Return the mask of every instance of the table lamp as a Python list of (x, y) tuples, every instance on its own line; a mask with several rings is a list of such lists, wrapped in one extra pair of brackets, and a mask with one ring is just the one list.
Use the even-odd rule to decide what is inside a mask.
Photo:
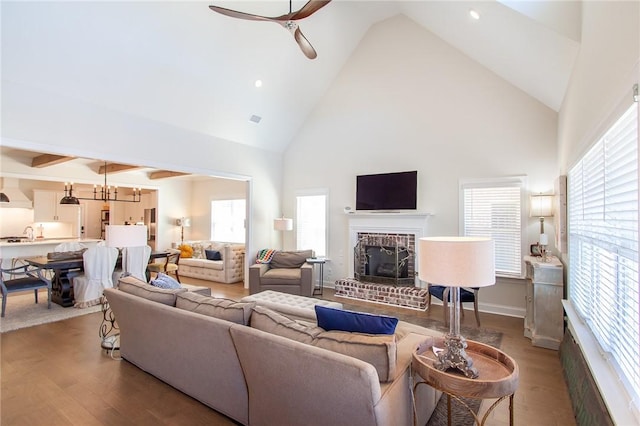
[(473, 361), (466, 353), (467, 342), (460, 334), (460, 287), (482, 287), (495, 285), (494, 241), (489, 238), (471, 237), (425, 237), (419, 239), (419, 276), (420, 280), (436, 285), (451, 287), (449, 309), (449, 320), (450, 328), (449, 333), (445, 335), (444, 349), (436, 354), (438, 359), (434, 364), (435, 368), (442, 371), (450, 369), (458, 369), (468, 378), (478, 378), (478, 372), (473, 366)]
[(282, 218), (278, 218), (274, 219), (274, 230), (281, 231), (289, 231), (293, 229), (293, 220), (290, 218), (280, 217)]
[(538, 194), (530, 196), (530, 217), (539, 217), (540, 223), (539, 245), (541, 246), (541, 253), (543, 257), (543, 261), (546, 261), (546, 247), (548, 244), (548, 237), (544, 231), (544, 217), (553, 217), (553, 194), (549, 195)]

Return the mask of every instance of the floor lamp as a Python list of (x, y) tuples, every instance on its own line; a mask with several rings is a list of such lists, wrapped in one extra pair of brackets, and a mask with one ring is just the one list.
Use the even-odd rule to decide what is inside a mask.
[(450, 329), (444, 340), (445, 349), (436, 354), (438, 360), (434, 362), (434, 368), (443, 371), (450, 369), (460, 370), (467, 378), (478, 378), (478, 372), (473, 366), (473, 361), (466, 353), (467, 342), (460, 334), (460, 287), (480, 287), (495, 285), (494, 241), (488, 238), (464, 237), (426, 237), (419, 239), (419, 276), (420, 280), (437, 285), (451, 287), (449, 306), (449, 319)]
[[(106, 244), (110, 247), (116, 247), (121, 250), (121, 255), (122, 269), (125, 275), (129, 274), (129, 265), (127, 264), (126, 255), (122, 250), (131, 247), (138, 247), (147, 245), (147, 227), (138, 225), (106, 225)], [(113, 357), (113, 351), (119, 349), (120, 345), (118, 327), (117, 328), (115, 317), (105, 297), (103, 295), (102, 302), (103, 319), (99, 331), (99, 335), (101, 339), (101, 345), (103, 349), (110, 350)], [(117, 287), (117, 282), (113, 284)]]

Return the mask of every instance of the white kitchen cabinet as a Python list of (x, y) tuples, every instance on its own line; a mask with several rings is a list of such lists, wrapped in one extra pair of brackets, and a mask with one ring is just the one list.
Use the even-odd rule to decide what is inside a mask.
[(60, 200), (65, 196), (64, 192), (40, 190), (34, 190), (34, 222), (59, 222), (70, 223), (77, 227), (79, 220), (79, 205), (61, 205)]
[(563, 338), (564, 326), (562, 301), (564, 288), (563, 279), (563, 265), (556, 257), (550, 256), (547, 262), (543, 262), (541, 257), (525, 256), (524, 259), (526, 267), (526, 314), (524, 324), (524, 335), (532, 340), (532, 345), (552, 349), (558, 349)]

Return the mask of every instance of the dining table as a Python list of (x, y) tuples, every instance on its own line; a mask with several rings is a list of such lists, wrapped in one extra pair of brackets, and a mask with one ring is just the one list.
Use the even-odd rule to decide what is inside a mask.
[[(46, 256), (29, 257), (24, 259), (25, 262), (32, 266), (46, 270), (52, 271), (52, 279), (51, 301), (63, 307), (70, 307), (74, 306), (73, 288), (72, 279), (83, 272), (83, 257), (81, 255), (68, 258), (50, 258)], [(150, 262), (156, 259), (165, 258), (172, 252), (167, 251), (152, 251), (150, 255)], [(116, 266), (121, 265), (121, 256), (119, 254)], [(147, 270), (147, 282), (149, 279), (149, 273)]]

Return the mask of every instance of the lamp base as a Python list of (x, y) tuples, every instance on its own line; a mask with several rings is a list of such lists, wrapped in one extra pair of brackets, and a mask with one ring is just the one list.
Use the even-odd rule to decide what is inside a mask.
[(467, 346), (466, 339), (460, 335), (446, 334), (444, 343), (446, 348), (437, 354), (438, 361), (434, 361), (434, 368), (441, 371), (445, 371), (449, 369), (456, 369), (461, 371), (468, 378), (478, 378), (478, 371), (473, 366), (473, 360), (467, 355), (465, 350)]

